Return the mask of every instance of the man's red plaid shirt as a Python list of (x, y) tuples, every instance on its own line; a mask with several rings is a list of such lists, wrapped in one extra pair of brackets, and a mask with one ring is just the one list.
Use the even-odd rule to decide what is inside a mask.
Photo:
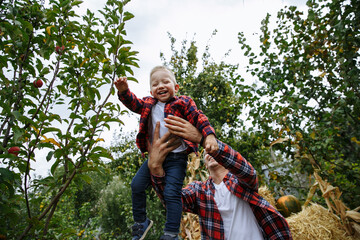
[[(292, 239), (288, 223), (282, 215), (262, 197), (258, 193), (258, 180), (255, 170), (249, 162), (242, 157), (242, 155), (223, 142), (218, 141), (219, 149), (217, 153), (212, 155), (214, 159), (230, 171), (223, 180), (223, 181), (230, 192), (243, 200), (248, 202), (263, 232), (264, 239), (277, 240), (287, 240)], [(215, 189), (213, 181), (211, 177), (206, 182), (196, 181), (192, 182), (182, 189), (182, 194), (183, 210), (189, 212), (193, 213), (198, 215), (201, 228), (201, 239), (220, 240), (224, 240), (224, 233), (223, 222), (214, 199)], [(165, 184), (165, 177), (152, 176), (152, 185), (163, 203), (163, 191)]]

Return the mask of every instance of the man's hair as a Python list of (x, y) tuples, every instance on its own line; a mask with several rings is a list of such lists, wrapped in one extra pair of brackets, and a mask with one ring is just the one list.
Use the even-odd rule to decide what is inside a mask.
[(160, 66), (156, 66), (151, 70), (150, 75), (150, 81), (151, 83), (151, 78), (154, 73), (158, 71), (163, 70), (168, 71), (175, 85), (177, 84), (176, 78), (172, 70), (165, 66), (158, 65)]

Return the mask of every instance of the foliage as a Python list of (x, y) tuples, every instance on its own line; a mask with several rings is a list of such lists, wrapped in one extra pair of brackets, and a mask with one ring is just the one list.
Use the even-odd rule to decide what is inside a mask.
[[(130, 184), (137, 171), (145, 160), (141, 155), (140, 151), (137, 149), (135, 141), (136, 135), (134, 131), (126, 134), (119, 134), (123, 132), (121, 128), (120, 131), (114, 133), (113, 142), (109, 149), (112, 153), (114, 157), (114, 160), (108, 164), (113, 173), (120, 178), (116, 181), (121, 181), (124, 189), (123, 191), (129, 194), (119, 193), (116, 201), (131, 204), (132, 201), (130, 195), (131, 193)], [(147, 192), (147, 215), (154, 223), (149, 234), (149, 238), (159, 239), (162, 234), (165, 222), (165, 210), (157, 196), (150, 186)], [(126, 222), (128, 227), (127, 231), (130, 233), (131, 226), (134, 222), (132, 218), (132, 211), (120, 204), (117, 211), (118, 214), (127, 214), (128, 217)], [(116, 217), (112, 217), (108, 216), (109, 221), (115, 221)], [(122, 239), (130, 239), (125, 237), (121, 234)], [(106, 197), (105, 201), (109, 201)], [(122, 225), (118, 224), (119, 228)]]
[[(118, 117), (123, 113), (118, 104), (111, 103), (108, 98), (115, 93), (113, 82), (117, 75), (133, 74), (131, 67), (138, 67), (135, 56), (137, 52), (131, 51), (131, 42), (126, 39), (125, 23), (134, 16), (130, 13), (123, 10), (128, 1), (109, 0), (100, 14), (101, 18), (96, 17), (94, 13), (88, 11), (81, 18), (74, 11), (83, 1), (69, 0), (51, 0), (48, 8), (38, 3), (26, 0), (18, 1), (2, 1), (0, 8), (0, 79), (1, 83), (0, 98), (1, 104), (0, 127), (0, 159), (2, 164), (0, 181), (1, 201), (1, 219), (6, 219), (7, 225), (1, 227), (1, 234), (21, 239), (26, 237), (39, 238), (48, 234), (59, 235), (59, 233), (50, 233), (51, 219), (57, 216), (58, 207), (63, 204), (61, 199), (70, 188), (72, 182), (91, 182), (90, 171), (98, 171), (103, 164), (102, 159), (111, 157), (107, 150), (101, 146), (101, 133), (110, 127), (111, 122), (121, 123)], [(51, 167), (50, 175), (44, 178), (30, 180), (33, 161), (45, 161), (45, 156)], [(20, 146), (20, 153), (16, 155), (6, 153), (11, 146)], [(45, 84), (40, 88), (36, 88), (32, 82), (40, 78)], [(4, 210), (10, 203), (11, 209)], [(16, 219), (27, 220), (17, 223)], [(44, 204), (40, 209), (39, 202)], [(33, 194), (41, 192), (40, 196)]]
[[(132, 214), (132, 209), (131, 190), (128, 185), (119, 177), (114, 177), (113, 181), (101, 192), (101, 196), (98, 205), (98, 212), (100, 215), (100, 222), (103, 234), (111, 236), (111, 239), (131, 239), (131, 226), (133, 225)], [(157, 239), (161, 236), (164, 223), (164, 209), (157, 197), (153, 195), (153, 197), (148, 198), (148, 217), (154, 221), (154, 225), (148, 235), (149, 238)]]
[(341, 0), (333, 1), (307, 0), (308, 11), (306, 15), (295, 7), (286, 7), (278, 12), (276, 28), (271, 31), (269, 26), (270, 20), (269, 14), (262, 22), (259, 54), (248, 45), (243, 34), (239, 32), (239, 42), (249, 60), (248, 71), (259, 80), (253, 88), (254, 96), (247, 102), (251, 108), (250, 115), (254, 125), (260, 129), (268, 144), (275, 140), (288, 138), (288, 140), (273, 147), (287, 154), (287, 158), (300, 162), (302, 166), (301, 172), (312, 173), (313, 167), (321, 169), (321, 175), (342, 189), (344, 201), (351, 207), (360, 206), (360, 173), (359, 158), (360, 154), (359, 131), (360, 126), (359, 51), (359, 11), (360, 6), (356, 0), (349, 1)]
[[(99, 238), (103, 239), (130, 238), (131, 215), (130, 182), (143, 161), (135, 145), (135, 133), (123, 136), (121, 128), (113, 146), (106, 150), (102, 145), (101, 133), (110, 128), (110, 123), (123, 124), (118, 118), (124, 113), (117, 103), (110, 102), (110, 96), (115, 94), (114, 79), (120, 75), (133, 75), (132, 68), (137, 66), (136, 52), (131, 50), (132, 43), (126, 39), (125, 23), (134, 16), (123, 9), (129, 1), (109, 0), (98, 16), (90, 11), (80, 18), (75, 11), (83, 1), (71, 0), (51, 0), (47, 8), (35, 1), (23, 0), (13, 1), (5, 0), (0, 3), (0, 102), (0, 164), (0, 237), (24, 239), (42, 238), (59, 239)], [(259, 53), (246, 43), (245, 36), (239, 32), (239, 41), (249, 60), (248, 70), (257, 81), (254, 85), (248, 85), (238, 72), (238, 66), (223, 62), (217, 63), (211, 58), (209, 44), (199, 59), (197, 42), (184, 40), (179, 50), (175, 47), (176, 40), (170, 35), (172, 55), (168, 62), (162, 53), (161, 60), (175, 71), (181, 94), (190, 95), (208, 117), (215, 128), (218, 137), (243, 154), (257, 169), (261, 181), (266, 181), (273, 190), (281, 187), (303, 189), (303, 174), (311, 174), (314, 168), (333, 185), (341, 188), (343, 201), (351, 208), (360, 205), (359, 128), (359, 42), (360, 6), (356, 0), (309, 0), (307, 15), (294, 7), (288, 7), (278, 12), (276, 29), (270, 30), (270, 15), (262, 23)], [(155, 222), (149, 237), (159, 238), (165, 221), (164, 209), (153, 191), (148, 190), (148, 216)], [(32, 175), (35, 161), (51, 165), (50, 175), (43, 178)], [(243, 117), (248, 108), (253, 127), (248, 128)], [(8, 149), (15, 146), (21, 147), (18, 155), (8, 153)], [(36, 87), (33, 82), (40, 79), (44, 83), (42, 87)], [(108, 165), (103, 162), (104, 157), (113, 159)], [(200, 165), (196, 174), (204, 172)]]
[(134, 131), (126, 134), (122, 134), (123, 131), (122, 128), (118, 131), (113, 134), (113, 141), (109, 149), (112, 154), (114, 158), (109, 164), (109, 166), (114, 174), (120, 175), (127, 185), (130, 186), (130, 184), (137, 171), (140, 167), (144, 161), (144, 159), (141, 154), (137, 147), (135, 142), (136, 136), (136, 132)]
[(131, 192), (130, 188), (123, 183), (118, 177), (114, 177), (112, 182), (101, 192), (98, 205), (100, 217), (101, 227), (107, 232), (112, 232), (114, 237), (122, 237), (122, 239), (131, 239), (131, 231), (128, 230), (131, 228), (132, 217), (131, 198)]

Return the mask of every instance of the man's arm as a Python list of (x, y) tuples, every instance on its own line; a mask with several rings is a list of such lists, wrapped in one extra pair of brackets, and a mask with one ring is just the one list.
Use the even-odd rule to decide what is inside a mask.
[(198, 129), (204, 138), (204, 145), (203, 145), (207, 152), (211, 152), (214, 153), (216, 152), (218, 148), (216, 140), (215, 131), (213, 127), (211, 125), (207, 117), (202, 111), (197, 108), (196, 104), (193, 99), (187, 96), (182, 96), (182, 99), (184, 103), (185, 103), (184, 108), (186, 119)]
[(160, 134), (160, 122), (157, 122), (155, 128), (152, 145), (150, 142), (147, 142), (148, 149), (149, 153), (148, 162), (148, 166), (152, 175), (160, 176), (164, 176), (164, 171), (162, 167), (162, 165), (166, 157), (171, 151), (175, 149), (181, 145), (181, 141), (176, 137), (172, 136), (170, 132), (165, 133), (161, 138), (159, 138)]
[(164, 119), (165, 123), (165, 128), (166, 126), (171, 134), (172, 134), (188, 140), (195, 143), (200, 143), (202, 138), (202, 135), (199, 130), (195, 127), (188, 121), (179, 117), (173, 116), (174, 115), (169, 115), (168, 117)]
[(228, 145), (218, 140), (217, 139), (219, 150), (214, 154), (209, 153), (218, 163), (222, 165), (227, 169), (233, 174), (237, 176), (240, 181), (244, 183), (249, 187), (257, 191), (258, 187), (258, 179), (256, 173), (256, 171), (250, 163), (238, 152), (233, 149)]
[[(214, 153), (208, 153), (218, 162), (238, 177), (251, 188), (257, 189), (258, 185), (258, 181), (255, 169), (253, 167), (249, 162), (242, 157), (240, 153), (239, 153), (233, 149), (228, 145), (222, 142), (217, 140), (219, 150)], [(168, 116), (165, 120), (166, 124), (165, 125), (169, 130), (169, 132), (180, 137), (184, 138), (188, 140), (196, 143), (200, 143), (202, 135), (200, 133), (194, 126), (187, 121), (181, 118), (174, 116)]]
[[(165, 185), (165, 173), (163, 169), (162, 165), (168, 153), (177, 148), (182, 142), (176, 137), (172, 137), (171, 133), (169, 131), (160, 138), (159, 137), (159, 132), (160, 126), (159, 122), (157, 122), (154, 133), (154, 138), (152, 144), (148, 143), (149, 154), (148, 165), (151, 175), (152, 185), (156, 193), (164, 205), (164, 197), (163, 193)], [(195, 213), (196, 209), (196, 192), (198, 187), (199, 189), (199, 184), (192, 183), (182, 190), (183, 211), (186, 211)], [(191, 137), (196, 137), (197, 134), (201, 141), (201, 135), (197, 129), (192, 125), (191, 125), (187, 120), (185, 125), (189, 124), (188, 127), (191, 126), (188, 131), (194, 131)]]

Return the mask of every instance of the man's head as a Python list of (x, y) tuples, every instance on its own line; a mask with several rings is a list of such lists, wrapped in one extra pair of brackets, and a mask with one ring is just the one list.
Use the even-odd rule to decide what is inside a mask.
[(206, 167), (208, 169), (218, 165), (218, 163), (214, 158), (204, 151), (203, 160)]
[(210, 176), (213, 176), (221, 173), (225, 173), (229, 171), (228, 170), (214, 159), (214, 158), (204, 151), (203, 158), (203, 159), (205, 166), (208, 170), (210, 174)]
[(152, 69), (152, 70), (150, 74), (150, 92), (152, 96), (161, 102), (165, 103), (170, 99), (175, 96), (179, 89), (179, 85), (176, 82), (175, 76), (171, 70), (164, 66), (157, 66)]

